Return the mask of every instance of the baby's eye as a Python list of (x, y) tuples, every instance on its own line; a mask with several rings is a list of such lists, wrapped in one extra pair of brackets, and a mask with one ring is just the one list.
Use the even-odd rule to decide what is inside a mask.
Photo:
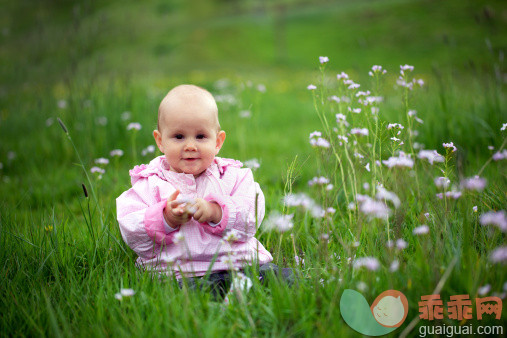
[(203, 139), (207, 137), (203, 134), (199, 134), (195, 137), (198, 139)]
[(173, 136), (175, 137), (175, 138), (179, 140), (183, 139), (185, 137), (181, 134), (177, 134)]

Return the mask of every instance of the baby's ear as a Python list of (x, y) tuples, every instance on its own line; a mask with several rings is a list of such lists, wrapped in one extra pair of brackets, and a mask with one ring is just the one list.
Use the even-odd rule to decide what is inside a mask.
[(157, 130), (154, 130), (153, 133), (154, 138), (159, 149), (163, 154), (164, 150), (163, 152), (162, 142), (162, 137), (161, 133)]
[(226, 136), (226, 135), (225, 131), (221, 130), (222, 131), (219, 131), (217, 135), (216, 146), (216, 150), (215, 154), (216, 156), (219, 152), (225, 140)]

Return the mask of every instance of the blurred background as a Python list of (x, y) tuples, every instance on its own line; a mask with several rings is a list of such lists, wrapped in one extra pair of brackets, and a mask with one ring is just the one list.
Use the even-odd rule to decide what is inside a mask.
[[(76, 155), (55, 121), (58, 116), (66, 123), (86, 165), (91, 167), (95, 158), (106, 156), (114, 148), (136, 155), (137, 162), (148, 162), (154, 154), (142, 157), (140, 152), (153, 142), (151, 135), (159, 102), (170, 88), (181, 83), (195, 83), (211, 90), (219, 102), (221, 124), (229, 134), (221, 155), (245, 160), (256, 158), (261, 161), (260, 177), (272, 186), (279, 185), (289, 162), (297, 155), (304, 162), (312, 151), (308, 141), (308, 134), (320, 127), (307, 86), (320, 80), (318, 56), (329, 56), (325, 80), (332, 89), (337, 73), (345, 71), (366, 90), (371, 88), (368, 72), (373, 65), (381, 65), (388, 70), (384, 92), (393, 93), (400, 65), (409, 64), (415, 67), (414, 76), (424, 80), (425, 86), (411, 102), (425, 122), (420, 128), (420, 140), (429, 148), (439, 149), (442, 142), (453, 140), (467, 157), (463, 162), (478, 168), (490, 154), (485, 149), (491, 145), (498, 147), (502, 142), (498, 130), (506, 119), (504, 103), (506, 81), (504, 51), (507, 44), (507, 2), (502, 0), (358, 0), (352, 1), (308, 0), (222, 0), (70, 1), (62, 0), (12, 1), (0, 0), (0, 159), (2, 180), (12, 182), (12, 188), (4, 187), (4, 193), (26, 186), (32, 195), (41, 188), (36, 203), (45, 203), (43, 197), (63, 189), (67, 175), (73, 188), (82, 177), (72, 165)], [(381, 113), (388, 122), (402, 121), (401, 100), (395, 97)], [(120, 193), (128, 183), (126, 170), (136, 164), (132, 157), (123, 157), (119, 165)], [(133, 141), (125, 126), (134, 120), (144, 126)], [(305, 163), (302, 174), (313, 175), (312, 163)]]

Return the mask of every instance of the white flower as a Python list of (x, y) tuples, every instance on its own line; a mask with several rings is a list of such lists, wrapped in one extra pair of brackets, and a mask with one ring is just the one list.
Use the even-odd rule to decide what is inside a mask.
[(454, 152), (458, 149), (454, 146), (453, 142), (448, 142), (450, 143), (443, 143), (443, 147), (446, 148), (448, 148), (452, 150), (452, 152)]
[(242, 118), (246, 119), (251, 117), (251, 111), (247, 110), (243, 110), (239, 112), (240, 119), (241, 118)]
[(412, 72), (414, 70), (414, 66), (413, 66), (406, 64), (404, 65), (400, 65), (400, 71), (402, 72), (407, 70)]
[(243, 163), (244, 165), (252, 170), (255, 170), (259, 168), (260, 166), (260, 165), (259, 161), (255, 158), (248, 160)]
[(132, 297), (135, 293), (136, 292), (132, 289), (121, 289), (120, 292), (123, 297)]
[(308, 183), (309, 186), (318, 185), (324, 185), (329, 183), (329, 179), (325, 177), (321, 176), (322, 177), (313, 177)]
[(481, 287), (477, 290), (478, 295), (483, 296), (487, 294), (491, 291), (491, 285), (489, 284), (487, 284)]
[(413, 233), (415, 235), (420, 235), (429, 233), (429, 227), (426, 225), (421, 225), (421, 226), (414, 228)]
[(63, 99), (59, 100), (58, 100), (57, 104), (58, 108), (63, 109), (67, 108), (67, 101)]
[(343, 79), (347, 79), (349, 78), (348, 74), (347, 74), (343, 72), (339, 73), (341, 74), (337, 74), (337, 78), (338, 80)]
[(398, 260), (394, 260), (391, 264), (389, 270), (390, 272), (394, 272), (398, 270), (399, 269), (399, 265), (400, 265)]
[(142, 127), (140, 123), (136, 122), (132, 122), (127, 125), (127, 130), (131, 130), (132, 129), (136, 130), (140, 130)]
[(91, 168), (90, 171), (92, 173), (104, 174), (105, 172), (105, 170), (99, 167), (97, 167), (95, 166)]
[(488, 212), (480, 216), (480, 223), (483, 225), (492, 225), (496, 226), (503, 232), (507, 232), (507, 216), (504, 210), (501, 210), (497, 212), (493, 211)]
[(113, 157), (117, 156), (119, 157), (123, 156), (124, 153), (123, 150), (119, 149), (115, 149), (110, 152), (110, 156)]
[(507, 123), (503, 123), (502, 127), (501, 127), (500, 131), (503, 131), (507, 129)]
[(315, 90), (317, 87), (315, 85), (311, 84), (307, 86), (307, 89), (310, 90)]
[(396, 194), (387, 190), (383, 187), (382, 186), (378, 186), (378, 188), (376, 196), (375, 196), (377, 200), (387, 200), (391, 201), (394, 205), (396, 209), (397, 208), (401, 205), (401, 201), (400, 200)]
[(418, 158), (428, 160), (429, 163), (433, 165), (433, 163), (443, 163), (445, 159), (442, 155), (438, 154), (439, 153), (435, 150), (420, 150), (418, 154)]
[(222, 238), (226, 241), (230, 243), (232, 243), (238, 241), (240, 238), (238, 230), (232, 229), (227, 232), (227, 234)]
[(368, 136), (369, 132), (367, 128), (352, 128), (350, 132), (352, 134), (357, 135), (361, 135)]
[(502, 263), (506, 261), (507, 261), (507, 246), (501, 246), (503, 247), (498, 247), (491, 252), (489, 258), (491, 262), (496, 263)]
[(450, 184), (450, 180), (446, 177), (438, 177), (434, 179), (434, 181), (435, 185), (439, 188), (446, 189)]
[(97, 125), (106, 126), (108, 121), (107, 117), (103, 116), (102, 116), (95, 118), (95, 121)]
[(466, 189), (471, 190), (482, 191), (485, 187), (487, 182), (486, 179), (480, 177), (476, 175), (476, 176), (470, 178), (466, 178), (462, 183), (462, 187)]
[(365, 169), (369, 172), (370, 172), (370, 163), (368, 163), (365, 165)]
[(379, 269), (380, 265), (380, 264), (377, 258), (373, 257), (361, 257), (356, 259), (355, 259), (353, 263), (353, 268), (356, 269), (363, 267), (365, 267), (369, 270), (371, 271), (375, 271)]
[(395, 128), (397, 128), (401, 130), (404, 129), (404, 126), (398, 123), (389, 123), (387, 127), (388, 130)]
[(396, 243), (396, 247), (401, 250), (405, 249), (408, 245), (408, 243), (404, 240), (400, 238), (401, 239), (397, 239)]
[(501, 152), (496, 152), (492, 157), (493, 160), (496, 161), (502, 160), (507, 158), (507, 149), (505, 149)]
[(131, 117), (131, 113), (130, 111), (126, 111), (121, 114), (121, 119), (124, 121), (129, 120)]
[(376, 201), (369, 197), (365, 196), (366, 197), (362, 202), (358, 197), (362, 196), (359, 193), (356, 198), (360, 204), (359, 209), (362, 213), (370, 217), (377, 218), (385, 218), (389, 216), (390, 212), (389, 208), (382, 202)]
[(105, 158), (98, 158), (93, 161), (97, 164), (101, 165), (105, 165), (109, 164), (109, 160)]
[(185, 239), (184, 235), (180, 232), (179, 231), (174, 235), (173, 240), (173, 242), (176, 244), (183, 242)]
[(405, 155), (400, 153), (400, 157), (391, 157), (387, 160), (383, 160), (382, 163), (388, 167), (390, 168), (397, 167), (408, 167), (412, 168), (414, 163), (414, 161), (409, 157)]
[(330, 143), (325, 139), (320, 137), (317, 139), (312, 139), (310, 140), (310, 144), (315, 147), (329, 148), (330, 147)]
[(264, 222), (264, 227), (268, 230), (276, 230), (280, 232), (285, 232), (293, 228), (294, 225), (292, 220), (294, 215), (294, 214), (287, 215), (283, 215), (277, 212), (272, 212), (269, 216)]
[(319, 62), (322, 64), (328, 63), (329, 62), (329, 58), (326, 56), (320, 56), (319, 58)]
[(258, 84), (256, 88), (259, 92), (264, 93), (266, 92), (266, 86), (263, 84)]
[(478, 212), (478, 207), (476, 206), (474, 206), (473, 209), (474, 212)]

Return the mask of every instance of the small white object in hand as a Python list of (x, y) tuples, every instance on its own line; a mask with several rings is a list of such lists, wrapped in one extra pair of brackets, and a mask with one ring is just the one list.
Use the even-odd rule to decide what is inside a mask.
[(186, 197), (178, 197), (176, 200), (177, 203), (182, 204), (187, 203), (191, 204), (195, 203), (195, 199), (194, 198)]

